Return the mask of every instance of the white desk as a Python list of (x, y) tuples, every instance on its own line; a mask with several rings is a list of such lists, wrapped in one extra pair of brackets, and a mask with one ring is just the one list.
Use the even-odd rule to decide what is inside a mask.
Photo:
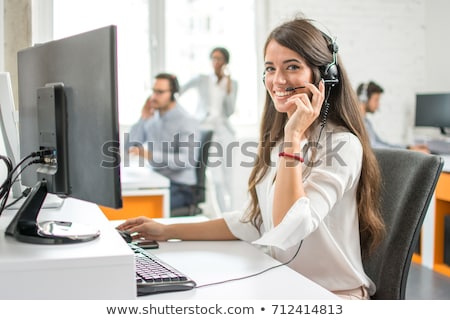
[(137, 167), (132, 166), (128, 167), (121, 167), (121, 180), (122, 190), (126, 195), (131, 191), (137, 190), (152, 189), (168, 189), (170, 186), (170, 180), (150, 168), (146, 167)]
[(444, 161), (443, 172), (450, 172), (450, 155), (440, 155), (443, 159)]
[(123, 209), (114, 209), (103, 207), (101, 208), (105, 215), (111, 220), (124, 219), (141, 215), (152, 217), (170, 217), (170, 180), (147, 166), (140, 166), (135, 162), (131, 162), (127, 166), (121, 165), (121, 182), (123, 201)]
[[(100, 238), (85, 243), (64, 245), (40, 245), (21, 243), (10, 237), (5, 237), (4, 232), (15, 212), (11, 210), (5, 211), (0, 218), (0, 299), (136, 299), (136, 289), (133, 253), (115, 230), (114, 223), (106, 219), (97, 206), (79, 200), (67, 199), (61, 209), (44, 209), (39, 216), (40, 220), (51, 219), (66, 220), (82, 223), (88, 223), (99, 228), (101, 232)], [(160, 248), (153, 251), (157, 256), (188, 275), (200, 285), (248, 275), (278, 264), (278, 262), (247, 243), (240, 241), (188, 241), (184, 242), (160, 242)], [(336, 299), (334, 295), (287, 267), (283, 266), (252, 278), (181, 292), (152, 295), (138, 298), (152, 300), (173, 299)], [(181, 221), (178, 217), (170, 221)]]
[(92, 241), (76, 244), (52, 245), (41, 245), (22, 243), (9, 236), (5, 236), (5, 229), (17, 211), (5, 210), (0, 218), (0, 299), (134, 299), (136, 290), (134, 267), (134, 256), (129, 248), (96, 205), (73, 199), (66, 199), (61, 209), (42, 209), (38, 220), (63, 220), (89, 224), (99, 229), (101, 233), (100, 237)]
[(122, 195), (125, 196), (138, 196), (159, 195), (163, 195), (163, 217), (170, 217), (170, 180), (150, 168), (146, 167), (129, 166), (129, 167), (121, 167), (121, 173)]
[[(256, 273), (280, 263), (244, 241), (182, 241), (180, 242), (160, 242), (160, 248), (151, 250), (150, 251), (194, 280), (198, 286), (205, 284), (246, 276)], [(290, 299), (339, 299), (335, 295), (286, 266), (282, 266), (254, 277), (185, 291), (144, 296), (138, 299), (158, 300), (197, 299)]]

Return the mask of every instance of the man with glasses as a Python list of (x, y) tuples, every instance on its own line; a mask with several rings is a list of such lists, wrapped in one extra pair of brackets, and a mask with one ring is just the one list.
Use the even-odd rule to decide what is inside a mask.
[(176, 95), (179, 90), (179, 84), (176, 76), (166, 73), (156, 75), (151, 96), (146, 101), (142, 110), (141, 117), (137, 123), (132, 126), (129, 136), (129, 153), (143, 157), (148, 160), (154, 170), (170, 179), (171, 183), (170, 194), (171, 199), (170, 203), (171, 209), (191, 205), (193, 198), (191, 186), (196, 184), (195, 163), (199, 147), (198, 131), (199, 124), (176, 100)]

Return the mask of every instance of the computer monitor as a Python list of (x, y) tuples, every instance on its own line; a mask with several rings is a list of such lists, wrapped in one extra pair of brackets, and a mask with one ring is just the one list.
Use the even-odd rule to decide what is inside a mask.
[[(0, 148), (1, 152), (9, 158), (14, 166), (19, 162), (19, 137), (16, 119), (16, 111), (13, 96), (10, 74), (7, 72), (0, 72), (0, 135), (1, 133)], [(20, 183), (20, 178), (14, 183), (12, 184), (11, 189), (13, 198), (19, 198), (22, 193)], [(6, 179), (8, 173), (5, 171), (0, 173), (2, 183)]]
[(122, 206), (120, 175), (120, 154), (117, 91), (117, 81), (116, 26), (109, 26), (70, 37), (49, 42), (19, 51), (18, 56), (19, 111), (20, 153), (22, 160), (32, 155), (39, 163), (27, 168), (27, 162), (23, 163), (22, 184), (26, 186), (33, 186), (32, 191), (6, 230), (6, 234), (24, 242), (52, 244), (57, 243), (68, 243), (92, 240), (99, 235), (98, 230), (71, 222), (51, 221), (38, 221), (38, 215), (43, 201), (48, 193), (75, 198), (118, 209)]
[(416, 94), (416, 106), (415, 125), (419, 127), (435, 127), (440, 128), (441, 134), (447, 135), (446, 128), (450, 128), (450, 93), (432, 93), (428, 94)]

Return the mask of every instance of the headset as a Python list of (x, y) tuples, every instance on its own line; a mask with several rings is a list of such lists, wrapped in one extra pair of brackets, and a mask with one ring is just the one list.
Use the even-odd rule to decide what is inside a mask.
[(368, 83), (363, 83), (360, 88), (361, 90), (358, 96), (359, 101), (362, 103), (367, 103), (369, 99), (368, 94)]
[(333, 58), (331, 62), (328, 64), (319, 68), (321, 73), (322, 78), (324, 81), (325, 85), (328, 85), (332, 87), (339, 83), (339, 73), (338, 68), (337, 55), (339, 48), (336, 42), (336, 40), (322, 31), (320, 31), (328, 44), (328, 48), (332, 54)]
[(175, 97), (176, 93), (178, 93), (180, 89), (179, 83), (177, 77), (173, 75), (170, 75), (169, 80), (171, 91), (171, 101), (175, 101)]
[(155, 79), (165, 79), (169, 81), (169, 85), (171, 94), (171, 98), (170, 96), (171, 101), (175, 101), (176, 95), (180, 90), (180, 86), (177, 78), (175, 75), (168, 73), (160, 73), (155, 76)]

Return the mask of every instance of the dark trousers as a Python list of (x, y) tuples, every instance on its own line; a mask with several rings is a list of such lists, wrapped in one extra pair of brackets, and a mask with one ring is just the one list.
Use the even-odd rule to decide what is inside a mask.
[(188, 206), (194, 203), (194, 198), (192, 188), (192, 186), (176, 183), (171, 181), (170, 192), (170, 205), (171, 209)]

